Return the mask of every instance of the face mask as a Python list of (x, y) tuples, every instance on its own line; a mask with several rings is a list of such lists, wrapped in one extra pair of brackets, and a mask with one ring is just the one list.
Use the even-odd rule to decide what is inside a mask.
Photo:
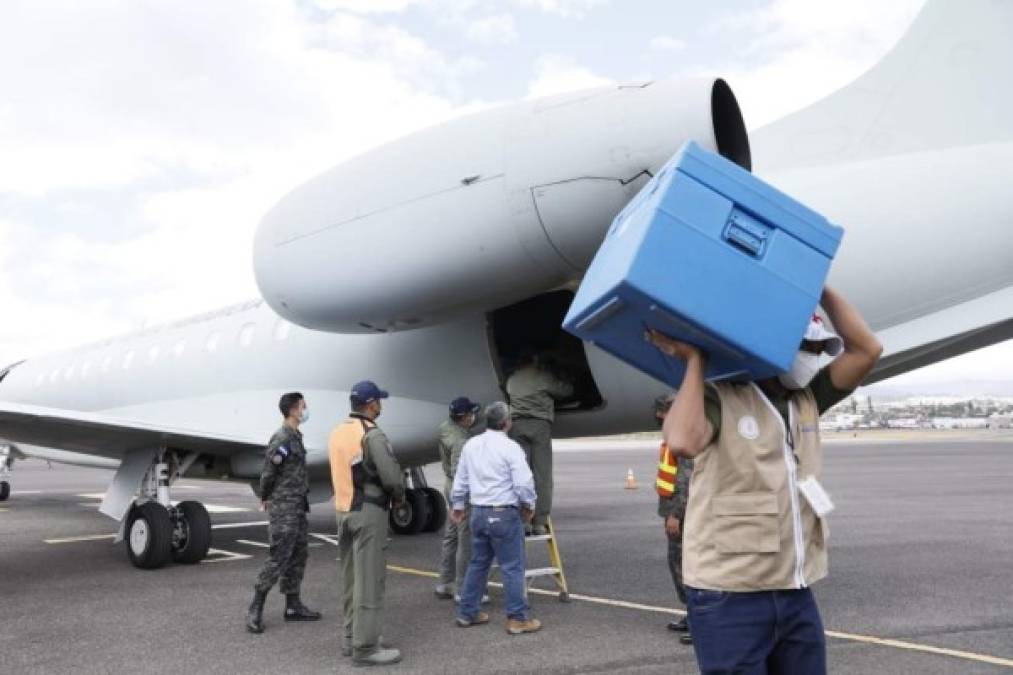
[(778, 378), (782, 385), (791, 390), (800, 390), (806, 388), (819, 371), (819, 355), (806, 352), (799, 352), (796, 356), (788, 372), (779, 375)]
[(301, 414), (300, 419), (301, 423), (307, 423), (310, 418), (310, 413), (308, 408), (304, 408)]

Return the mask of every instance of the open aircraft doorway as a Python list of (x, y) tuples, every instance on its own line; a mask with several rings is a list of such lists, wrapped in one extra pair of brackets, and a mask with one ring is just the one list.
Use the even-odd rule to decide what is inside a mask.
[(501, 387), (505, 391), (506, 378), (516, 369), (518, 361), (523, 354), (533, 351), (539, 355), (542, 364), (557, 375), (573, 383), (575, 390), (573, 398), (557, 404), (557, 412), (561, 414), (591, 411), (601, 407), (604, 401), (590, 368), (582, 341), (562, 329), (562, 321), (573, 299), (573, 293), (568, 290), (559, 290), (535, 296), (489, 313), (490, 344)]

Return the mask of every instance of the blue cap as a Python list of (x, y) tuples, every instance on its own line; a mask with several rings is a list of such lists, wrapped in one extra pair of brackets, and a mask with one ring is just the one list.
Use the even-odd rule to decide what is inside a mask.
[(481, 407), (478, 403), (472, 402), (468, 397), (457, 397), (449, 405), (450, 414), (453, 416), (460, 416), (469, 413), (477, 413)]
[(389, 397), (389, 393), (381, 389), (372, 381), (367, 380), (356, 383), (353, 387), (350, 394), (350, 398), (353, 405), (364, 405), (378, 399), (384, 399)]

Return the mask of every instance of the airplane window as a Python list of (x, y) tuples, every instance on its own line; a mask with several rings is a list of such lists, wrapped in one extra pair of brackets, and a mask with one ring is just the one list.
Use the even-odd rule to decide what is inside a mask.
[(135, 356), (135, 351), (131, 350), (125, 354), (122, 367), (125, 370), (129, 369), (132, 363)]
[(85, 361), (82, 365), (80, 372), (82, 379), (86, 378), (91, 368), (92, 364), (90, 361)]
[(242, 328), (239, 334), (239, 342), (242, 347), (249, 347), (252, 343), (255, 332), (255, 323), (247, 323)]
[(213, 352), (217, 350), (218, 345), (220, 338), (220, 333), (216, 331), (208, 336), (205, 346), (208, 352)]
[(180, 340), (173, 346), (172, 351), (173, 355), (177, 358), (181, 357), (185, 350), (186, 343), (185, 340)]
[(149, 364), (153, 364), (157, 360), (159, 353), (159, 348), (156, 344), (149, 349), (148, 356), (148, 360)]
[(284, 320), (279, 320), (275, 327), (274, 334), (275, 339), (279, 341), (283, 341), (287, 339), (291, 325)]

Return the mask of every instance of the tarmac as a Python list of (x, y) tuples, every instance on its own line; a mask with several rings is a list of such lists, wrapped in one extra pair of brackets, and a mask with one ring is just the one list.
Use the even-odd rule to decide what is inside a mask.
[[(174, 488), (173, 499), (199, 499), (209, 507), (214, 525), (213, 555), (202, 564), (143, 571), (129, 565), (123, 545), (112, 545), (113, 523), (96, 511), (111, 472), (27, 461), (16, 463), (12, 498), (0, 505), (0, 673), (327, 673), (352, 671), (350, 661), (339, 654), (338, 572), (331, 505), (315, 505), (310, 520), (312, 546), (302, 595), (308, 605), (325, 613), (320, 623), (286, 624), (281, 620), (283, 597), (275, 591), (269, 598), (264, 635), (248, 635), (242, 623), (255, 578), (266, 555), (266, 527), (248, 485), (186, 480)], [(832, 673), (1013, 673), (1013, 438), (991, 436), (942, 438), (875, 440), (841, 438), (826, 444), (824, 483), (838, 508), (831, 514), (830, 577), (814, 586), (828, 636), (828, 659)], [(552, 591), (532, 592), (532, 612), (546, 624), (539, 634), (515, 637), (505, 634), (501, 590), (492, 588), (491, 624), (462, 630), (453, 623), (453, 603), (433, 596), (440, 545), (439, 533), (390, 539), (385, 639), (403, 651), (404, 663), (379, 673), (697, 673), (692, 647), (682, 646), (664, 625), (679, 614), (665, 560), (666, 545), (652, 484), (658, 450), (651, 441), (580, 441), (557, 442), (555, 521), (572, 599), (563, 604)], [(531, 543), (529, 566), (545, 564), (544, 546)], [(624, 489), (628, 469), (633, 469), (639, 488)], [(439, 486), (434, 466), (426, 474)]]

